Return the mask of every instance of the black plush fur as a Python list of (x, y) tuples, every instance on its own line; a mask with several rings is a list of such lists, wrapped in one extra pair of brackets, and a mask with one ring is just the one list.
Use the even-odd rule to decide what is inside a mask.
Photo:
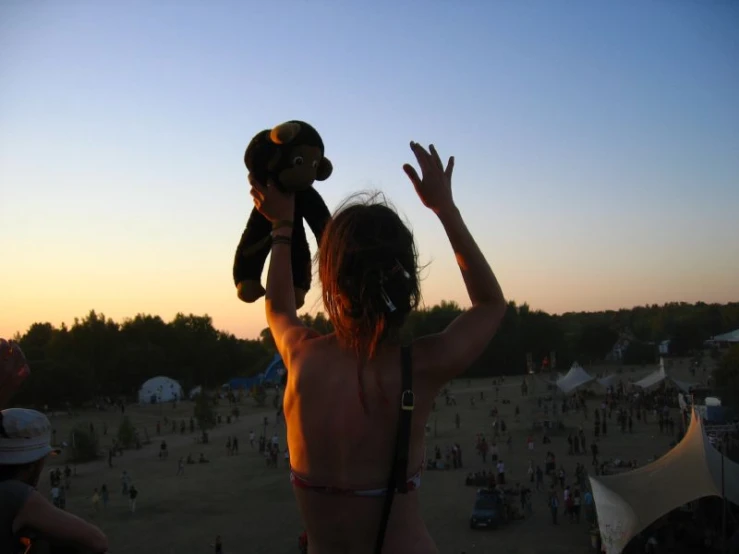
[[(297, 307), (301, 307), (311, 283), (311, 256), (303, 222), (304, 218), (319, 243), (324, 229), (330, 217), (330, 213), (320, 194), (312, 187), (314, 181), (324, 181), (331, 175), (333, 168), (331, 162), (324, 155), (324, 147), (321, 137), (313, 127), (303, 121), (290, 121), (272, 129), (262, 131), (255, 136), (247, 147), (244, 158), (247, 169), (257, 181), (264, 185), (279, 187), (283, 191), (295, 193), (295, 209), (292, 238), (292, 269)], [(246, 302), (253, 302), (265, 294), (261, 283), (261, 276), (267, 256), (271, 248), (271, 223), (253, 208), (236, 251), (233, 268), (233, 276), (239, 298)]]

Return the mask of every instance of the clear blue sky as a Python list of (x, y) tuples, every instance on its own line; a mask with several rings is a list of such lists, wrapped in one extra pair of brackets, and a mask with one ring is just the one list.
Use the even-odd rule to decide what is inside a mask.
[[(0, 336), (24, 330), (34, 321), (69, 322), (93, 308), (119, 320), (143, 312), (170, 318), (178, 311), (211, 314), (217, 327), (251, 338), (265, 325), (262, 302), (249, 306), (237, 301), (230, 275), (233, 253), (251, 206), (241, 157), (253, 133), (288, 119), (310, 120), (322, 134), (336, 171), (319, 189), (331, 208), (357, 189), (381, 188), (414, 226), (425, 269), (424, 295), (428, 305), (449, 298), (465, 304), (464, 290), (439, 224), (419, 204), (400, 166), (409, 159), (408, 141), (434, 142), (443, 155), (456, 155), (455, 189), (457, 201), (500, 279), (508, 297), (553, 312), (627, 307), (656, 301), (739, 301), (739, 3), (728, 1), (397, 1), (283, 0), (279, 2), (46, 2), (0, 1), (0, 230), (4, 252), (0, 277)], [(320, 309), (316, 286), (309, 297), (308, 308)]]

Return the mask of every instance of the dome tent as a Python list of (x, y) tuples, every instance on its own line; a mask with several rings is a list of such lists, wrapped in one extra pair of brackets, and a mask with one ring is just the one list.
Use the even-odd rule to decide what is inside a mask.
[(183, 399), (183, 392), (182, 388), (178, 382), (168, 377), (162, 376), (157, 376), (146, 381), (141, 387), (139, 391), (139, 403), (153, 403), (168, 402)]

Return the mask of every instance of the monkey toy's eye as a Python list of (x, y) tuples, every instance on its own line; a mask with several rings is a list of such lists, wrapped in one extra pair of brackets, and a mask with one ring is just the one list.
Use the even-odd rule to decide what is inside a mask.
[(298, 166), (302, 165), (304, 161), (302, 157), (298, 156), (293, 159), (293, 166)]
[(318, 162), (319, 161), (315, 160), (312, 162), (312, 166), (314, 169), (317, 168), (318, 164)]

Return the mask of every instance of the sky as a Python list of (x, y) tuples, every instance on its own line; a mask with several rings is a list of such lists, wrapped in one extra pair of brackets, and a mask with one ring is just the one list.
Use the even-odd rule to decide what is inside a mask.
[[(25, 332), (33, 322), (70, 323), (94, 309), (120, 322), (143, 312), (169, 320), (178, 312), (210, 315), (217, 328), (252, 339), (266, 326), (263, 301), (247, 305), (237, 299), (231, 273), (234, 251), (252, 208), (242, 154), (253, 134), (292, 118), (308, 121), (320, 131), (336, 171), (317, 187), (331, 210), (354, 191), (383, 190), (414, 230), (424, 269), (422, 291), (426, 306), (446, 299), (469, 305), (455, 261), (439, 221), (418, 201), (401, 165), (412, 160), (408, 142), (434, 143), (442, 156), (455, 155), (454, 193), (457, 204), (500, 281), (506, 297), (553, 313), (601, 310), (672, 301), (739, 301), (739, 3), (732, 1), (587, 1), (385, 0), (345, 2), (339, 0), (102, 2), (0, 1), (0, 337)], [(322, 309), (316, 278), (303, 312)]]

